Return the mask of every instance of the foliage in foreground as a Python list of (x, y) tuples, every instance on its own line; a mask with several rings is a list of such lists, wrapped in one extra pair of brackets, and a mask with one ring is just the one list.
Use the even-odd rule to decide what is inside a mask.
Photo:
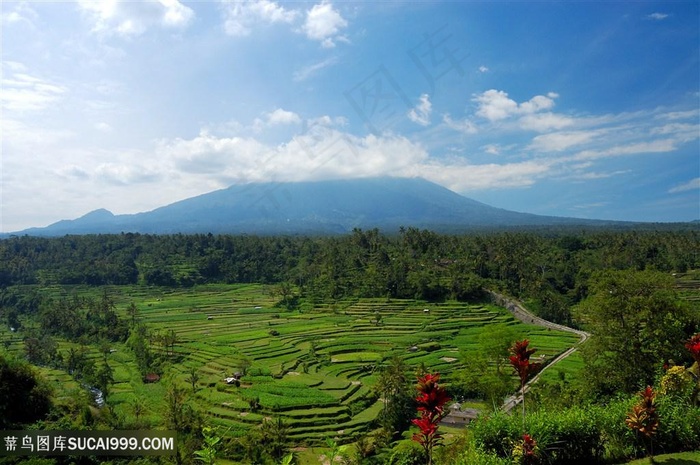
[(40, 419), (47, 414), (51, 406), (51, 390), (47, 383), (36, 374), (34, 369), (26, 362), (0, 354), (0, 429), (9, 429), (25, 423), (30, 423)]
[(587, 323), (594, 337), (582, 348), (586, 368), (585, 373), (592, 396), (605, 396), (620, 392), (633, 393), (653, 383), (660, 366), (669, 360), (682, 361), (688, 356), (684, 343), (697, 326), (698, 318), (678, 296), (673, 277), (667, 274), (654, 271), (613, 271), (607, 270), (595, 274), (590, 281), (589, 297), (582, 302), (578, 309), (581, 319)]
[[(529, 415), (526, 420), (526, 429), (537, 442), (541, 453), (540, 462), (547, 464), (592, 464), (644, 455), (646, 449), (644, 438), (637, 435), (626, 425), (625, 420), (633, 405), (638, 402), (638, 398), (620, 398), (603, 405), (576, 406), (565, 410), (540, 410)], [(659, 420), (654, 449), (660, 452), (700, 449), (700, 407), (692, 406), (689, 402), (669, 397), (663, 397), (658, 400), (657, 411)], [(499, 412), (477, 420), (471, 428), (475, 442), (486, 452), (501, 458), (512, 458), (515, 446), (521, 442), (521, 420), (515, 416), (510, 416)]]
[(428, 465), (432, 464), (432, 456), (434, 447), (441, 443), (442, 436), (438, 431), (440, 421), (445, 417), (446, 413), (444, 406), (449, 400), (446, 390), (438, 384), (440, 377), (439, 373), (433, 374), (428, 373), (418, 379), (416, 402), (418, 406), (418, 411), (420, 415), (420, 419), (413, 419), (411, 422), (419, 428), (419, 433), (414, 434), (413, 440), (421, 444), (427, 457)]

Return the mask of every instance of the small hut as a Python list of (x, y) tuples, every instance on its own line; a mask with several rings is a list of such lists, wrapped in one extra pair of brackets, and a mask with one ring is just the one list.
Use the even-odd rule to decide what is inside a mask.
[(238, 386), (236, 387), (240, 386), (240, 380), (243, 374), (239, 372), (235, 372), (232, 376), (224, 378), (224, 382), (227, 384), (231, 385), (232, 384)]

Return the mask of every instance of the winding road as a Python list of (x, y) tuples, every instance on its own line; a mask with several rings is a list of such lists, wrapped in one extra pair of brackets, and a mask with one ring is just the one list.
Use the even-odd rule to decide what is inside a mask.
[[(505, 308), (512, 313), (514, 317), (524, 322), (541, 326), (552, 329), (573, 333), (580, 337), (579, 342), (574, 346), (559, 355), (544, 366), (541, 371), (524, 385), (524, 393), (528, 392), (532, 384), (536, 383), (539, 379), (542, 373), (562, 360), (569, 356), (577, 350), (579, 346), (589, 338), (590, 334), (584, 331), (574, 329), (564, 325), (554, 323), (543, 319), (531, 313), (518, 301), (493, 291), (488, 291), (493, 301), (500, 306)], [(503, 411), (508, 412), (521, 402), (523, 398), (523, 390), (519, 390), (517, 393), (507, 398), (504, 402), (501, 408)]]
[[(526, 394), (532, 385), (538, 381), (543, 372), (569, 356), (577, 350), (579, 346), (589, 338), (590, 334), (584, 331), (574, 329), (564, 325), (554, 323), (541, 318), (533, 314), (524, 307), (521, 302), (503, 295), (494, 291), (488, 290), (489, 295), (494, 303), (507, 309), (516, 318), (523, 322), (557, 330), (573, 333), (579, 336), (580, 340), (572, 347), (560, 354), (544, 366), (541, 371), (524, 385), (524, 389), (520, 390), (506, 399), (500, 409), (508, 413), (516, 406), (522, 402), (523, 396), (523, 390)], [(453, 426), (464, 425), (478, 414), (477, 409), (468, 414), (462, 413), (451, 412), (444, 418), (444, 422)]]

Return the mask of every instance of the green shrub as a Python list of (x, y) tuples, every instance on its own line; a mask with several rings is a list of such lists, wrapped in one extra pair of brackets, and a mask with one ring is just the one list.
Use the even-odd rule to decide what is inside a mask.
[(488, 416), (483, 416), (476, 419), (470, 426), (475, 442), (482, 450), (489, 454), (495, 454), (501, 457), (510, 457), (511, 455), (514, 442), (519, 438), (522, 433), (520, 419), (518, 416), (510, 416), (500, 411)]
[[(541, 452), (541, 459), (543, 463), (554, 465), (565, 464), (588, 464), (601, 462), (606, 454), (606, 440), (613, 439), (613, 444), (624, 444), (635, 441), (633, 435), (624, 424), (625, 404), (611, 409), (593, 406), (577, 407), (556, 411), (540, 410), (529, 415), (526, 420), (526, 432), (535, 439)], [(471, 428), (476, 444), (487, 454), (494, 454), (502, 458), (510, 458), (515, 444), (519, 442), (523, 434), (520, 416), (509, 416), (499, 412), (488, 418), (479, 419), (472, 424)], [(618, 456), (635, 451), (626, 448), (622, 454), (615, 448), (614, 453), (609, 455)]]
[(596, 462), (602, 457), (603, 447), (599, 427), (597, 423), (597, 408), (590, 408), (577, 407), (557, 412), (541, 411), (530, 415), (528, 433), (534, 437), (547, 463), (558, 464), (588, 464)]
[(422, 447), (413, 441), (400, 441), (393, 449), (390, 457), (386, 465), (424, 465), (426, 462), (426, 457), (425, 452)]
[(680, 401), (671, 397), (665, 397), (661, 396), (658, 402), (658, 410), (660, 419), (659, 426), (655, 440), (655, 450), (667, 452), (673, 452), (687, 450), (696, 450), (700, 448), (700, 407), (694, 407), (687, 402)]
[(434, 456), (434, 463), (438, 465), (513, 465), (512, 458), (502, 458), (492, 453), (488, 453), (477, 447), (472, 436), (466, 430), (443, 447), (436, 449)]
[(512, 465), (512, 459), (500, 457), (494, 454), (490, 454), (476, 448), (471, 448), (466, 450), (453, 461), (449, 462), (449, 465)]
[(606, 406), (598, 406), (597, 419), (603, 446), (603, 459), (609, 462), (624, 462), (626, 458), (636, 456), (640, 454), (644, 451), (643, 445), (636, 440), (634, 432), (625, 424), (625, 419), (627, 414), (634, 404), (638, 402), (637, 397), (631, 397), (627, 399), (620, 399), (609, 402)]
[[(542, 455), (542, 462), (550, 465), (579, 464), (589, 464), (621, 461), (644, 454), (645, 444), (625, 423), (625, 418), (636, 398), (614, 400), (603, 406), (579, 406), (557, 411), (540, 410), (529, 415), (526, 421), (526, 431), (536, 440)], [(660, 426), (654, 440), (654, 450), (658, 452), (673, 452), (700, 448), (700, 408), (670, 397), (659, 400)], [(519, 441), (522, 435), (521, 418), (517, 415), (510, 416), (499, 412), (490, 416), (477, 419), (470, 427), (475, 444), (487, 455), (493, 455), (505, 459), (511, 458), (514, 445)]]

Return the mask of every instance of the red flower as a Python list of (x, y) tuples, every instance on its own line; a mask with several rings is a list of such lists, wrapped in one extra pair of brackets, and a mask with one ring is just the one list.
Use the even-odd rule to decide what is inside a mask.
[(438, 424), (432, 421), (427, 417), (423, 417), (418, 419), (413, 419), (412, 422), (415, 425), (420, 429), (420, 433), (414, 434), (412, 438), (421, 444), (425, 445), (427, 441), (432, 440), (434, 441), (440, 438), (442, 436), (437, 432), (438, 428)]
[(649, 385), (645, 390), (640, 393), (641, 400), (627, 415), (625, 422), (630, 428), (638, 432), (648, 438), (650, 438), (656, 433), (659, 423), (659, 418), (656, 412), (655, 401), (656, 394)]
[(523, 385), (529, 376), (539, 370), (541, 363), (530, 363), (530, 357), (537, 349), (528, 348), (529, 344), (529, 340), (526, 339), (522, 341), (516, 341), (510, 349), (512, 354), (509, 358), (511, 364), (519, 376)]
[(449, 400), (446, 390), (437, 385), (441, 375), (437, 374), (427, 374), (418, 379), (417, 389), (419, 393), (416, 399), (418, 406), (418, 410), (422, 415), (426, 415), (431, 417), (442, 416), (444, 406)]
[(645, 390), (639, 393), (643, 400), (639, 404), (644, 408), (649, 410), (651, 409), (655, 409), (655, 398), (656, 394), (653, 390), (651, 386), (647, 386)]
[(691, 337), (685, 345), (686, 348), (690, 351), (692, 356), (700, 366), (700, 332)]
[(446, 413), (443, 406), (450, 400), (445, 389), (439, 386), (440, 374), (427, 374), (418, 378), (418, 383), (416, 387), (418, 391), (416, 399), (418, 406), (417, 408), (420, 414), (420, 418), (412, 420), (412, 423), (418, 427), (420, 432), (413, 435), (413, 439), (421, 444), (425, 450), (428, 457), (429, 463), (432, 463), (432, 448), (440, 442), (441, 435), (438, 431), (439, 423)]
[(523, 451), (523, 455), (527, 457), (535, 455), (536, 449), (536, 441), (528, 434), (523, 434), (523, 445), (522, 443)]

